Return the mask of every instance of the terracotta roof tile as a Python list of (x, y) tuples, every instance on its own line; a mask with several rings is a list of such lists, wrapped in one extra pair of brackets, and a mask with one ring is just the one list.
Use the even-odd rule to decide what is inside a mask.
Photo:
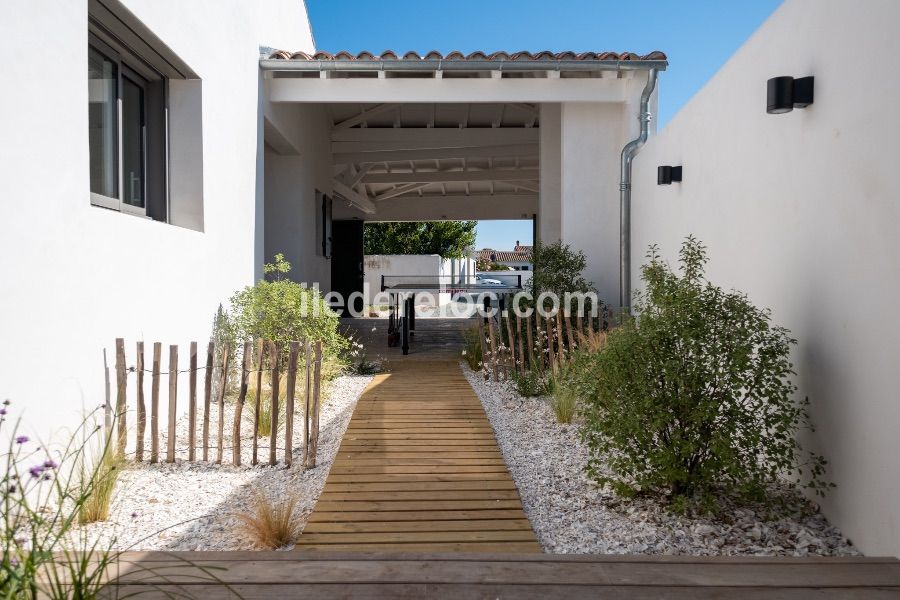
[(498, 251), (490, 249), (478, 250), (478, 255), (479, 259), (491, 262), (531, 262), (531, 251), (517, 251), (513, 252), (507, 251)]
[[(553, 60), (604, 61), (663, 61), (668, 59), (663, 52), (655, 51), (642, 55), (631, 52), (586, 52), (576, 53), (572, 51), (553, 52), (546, 50), (533, 53), (526, 51), (521, 51), (510, 53), (499, 51), (488, 54), (482, 51), (475, 51), (467, 55), (459, 51), (453, 51), (444, 55), (434, 49), (423, 57), (412, 51), (402, 54), (403, 59), (438, 60), (501, 60), (524, 61), (549, 61)], [(283, 50), (278, 50), (269, 55), (270, 59), (295, 60), (397, 60), (400, 54), (387, 49), (379, 55), (364, 51), (354, 54), (344, 51), (333, 54), (321, 50), (311, 55), (304, 52), (291, 53)]]

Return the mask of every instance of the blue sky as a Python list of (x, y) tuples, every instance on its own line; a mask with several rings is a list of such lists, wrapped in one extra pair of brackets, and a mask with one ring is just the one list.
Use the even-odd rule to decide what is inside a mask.
[[(475, 51), (515, 50), (631, 51), (643, 54), (658, 49), (669, 55), (669, 70), (661, 75), (658, 126), (663, 127), (780, 4), (782, 0), (643, 0), (631, 2), (603, 0), (512, 0), (487, 2), (483, 0), (398, 0), (364, 1), (306, 0), (317, 48), (331, 52), (368, 50), (377, 53), (387, 49), (398, 51)], [(477, 247), (511, 248), (516, 239), (531, 242), (531, 222), (487, 221), (479, 223)]]

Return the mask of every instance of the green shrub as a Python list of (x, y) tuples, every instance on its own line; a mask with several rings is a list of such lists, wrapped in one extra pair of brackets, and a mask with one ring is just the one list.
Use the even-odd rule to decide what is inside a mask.
[[(585, 253), (579, 250), (573, 250), (570, 245), (558, 241), (551, 244), (535, 244), (533, 251), (533, 276), (526, 285), (533, 296), (536, 303), (540, 293), (547, 292), (555, 294), (559, 299), (560, 306), (562, 306), (566, 293), (596, 294), (593, 283), (586, 280), (583, 275), (587, 263)], [(585, 301), (585, 311), (590, 311), (592, 304), (590, 300)], [(550, 303), (548, 299), (545, 303), (545, 308), (550, 308)], [(570, 308), (574, 311), (577, 305), (573, 302)]]
[(537, 397), (547, 394), (547, 383), (537, 370), (527, 370), (524, 374), (514, 373), (513, 380), (518, 394), (524, 397)]
[(820, 495), (831, 485), (823, 481), (825, 459), (803, 451), (794, 437), (798, 429), (810, 425), (805, 402), (796, 402), (789, 354), (794, 341), (785, 328), (770, 325), (770, 311), (755, 307), (743, 293), (724, 291), (705, 280), (706, 248), (689, 236), (680, 250), (681, 276), (672, 271), (652, 246), (642, 272), (647, 291), (637, 296), (638, 319), (626, 319), (622, 326), (610, 332), (604, 350), (587, 356), (578, 385), (584, 404), (585, 421), (582, 432), (591, 452), (587, 470), (598, 482), (612, 484), (618, 491), (650, 490), (667, 491), (680, 506), (697, 500), (711, 509), (719, 492), (763, 500), (768, 483), (788, 476)]
[[(274, 341), (286, 349), (288, 342), (307, 339), (322, 342), (325, 361), (340, 359), (348, 346), (348, 341), (339, 332), (339, 317), (328, 305), (318, 290), (306, 287), (283, 277), (292, 267), (279, 253), (274, 262), (265, 265), (264, 272), (274, 280), (262, 280), (235, 293), (231, 299), (231, 309), (227, 316), (229, 339), (241, 341), (260, 338)], [(341, 369), (327, 369), (327, 374), (332, 377), (339, 373)]]
[(480, 330), (477, 324), (462, 330), (463, 343), (463, 356), (471, 369), (475, 371), (480, 371), (483, 367), (482, 345), (480, 338)]

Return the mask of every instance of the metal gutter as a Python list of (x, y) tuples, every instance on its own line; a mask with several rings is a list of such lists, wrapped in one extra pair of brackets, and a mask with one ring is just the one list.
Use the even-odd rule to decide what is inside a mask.
[(649, 70), (647, 81), (641, 95), (639, 114), (640, 132), (637, 138), (633, 139), (624, 146), (621, 154), (620, 173), (620, 309), (631, 314), (631, 226), (630, 221), (631, 203), (632, 162), (634, 157), (647, 140), (649, 130), (649, 126), (652, 116), (649, 111), (649, 102), (656, 85), (658, 71), (655, 67)]

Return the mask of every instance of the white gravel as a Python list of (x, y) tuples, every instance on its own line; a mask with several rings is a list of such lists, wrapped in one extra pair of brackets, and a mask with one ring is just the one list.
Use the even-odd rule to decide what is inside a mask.
[[(299, 463), (299, 451), (294, 452), (293, 464), (289, 469), (281, 462), (276, 466), (250, 466), (252, 436), (242, 436), (242, 467), (231, 466), (232, 452), (231, 426), (234, 406), (226, 403), (223, 465), (210, 462), (187, 462), (187, 447), (178, 447), (175, 463), (141, 464), (130, 463), (121, 474), (115, 492), (109, 520), (79, 528), (75, 535), (83, 534), (89, 542), (100, 540), (100, 547), (135, 550), (251, 550), (250, 540), (242, 539), (235, 513), (250, 511), (257, 490), (271, 498), (281, 498), (294, 493), (298, 498), (297, 510), (304, 524), (324, 486), (325, 481), (358, 398), (373, 377), (345, 375), (337, 378), (329, 386), (321, 409), (319, 447), (316, 468), (305, 471)], [(213, 406), (211, 412), (211, 436), (210, 461), (216, 460), (217, 408)], [(268, 463), (269, 451), (268, 440), (260, 438), (258, 454), (261, 463)], [(187, 416), (178, 421), (178, 441), (187, 440)], [(295, 444), (299, 444), (302, 418), (295, 419)], [(164, 433), (160, 444), (161, 458), (165, 456), (166, 441)], [(283, 462), (283, 450), (278, 450), (278, 459)], [(283, 444), (283, 433), (278, 436)]]
[(859, 555), (857, 551), (838, 529), (830, 525), (812, 502), (787, 516), (767, 519), (751, 507), (734, 507), (713, 518), (693, 518), (674, 514), (650, 498), (621, 499), (608, 489), (602, 489), (585, 476), (583, 469), (588, 457), (588, 448), (578, 437), (576, 424), (562, 425), (557, 423), (547, 398), (522, 398), (510, 382), (485, 382), (482, 376), (461, 362), (461, 368), (483, 403), (506, 461), (519, 490), (525, 510), (545, 551), (552, 553), (579, 553), (717, 555)]

